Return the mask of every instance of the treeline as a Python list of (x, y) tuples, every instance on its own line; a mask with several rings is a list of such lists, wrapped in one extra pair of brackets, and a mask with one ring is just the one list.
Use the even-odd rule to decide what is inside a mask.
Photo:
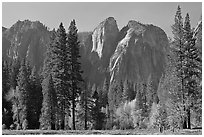
[(2, 65), (2, 117), (3, 128), (12, 129), (33, 129), (56, 130), (95, 129), (99, 130), (104, 129), (123, 129), (146, 128), (157, 128), (161, 130), (159, 131), (191, 128), (192, 122), (194, 127), (201, 125), (202, 117), (202, 96), (201, 73), (202, 67), (201, 52), (196, 45), (196, 40), (191, 27), (189, 14), (186, 14), (184, 22), (181, 13), (181, 8), (178, 6), (172, 30), (174, 36), (167, 51), (165, 74), (161, 77), (159, 82), (155, 82), (155, 75), (150, 75), (146, 81), (138, 76), (136, 81), (129, 81), (125, 79), (114, 79), (112, 82), (107, 76), (102, 85), (91, 85), (86, 78), (83, 80), (80, 61), (79, 44), (75, 20), (71, 21), (67, 34), (62, 22), (57, 31), (53, 30), (47, 50), (42, 72), (36, 71), (35, 67), (32, 69), (27, 60), (18, 58), (10, 62), (3, 60)]

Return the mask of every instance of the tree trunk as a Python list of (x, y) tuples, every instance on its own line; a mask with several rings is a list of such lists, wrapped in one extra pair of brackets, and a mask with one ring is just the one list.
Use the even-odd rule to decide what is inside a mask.
[(64, 129), (64, 121), (66, 120), (62, 119), (61, 124), (61, 126), (60, 126), (63, 131)]
[(74, 91), (71, 92), (73, 92), (72, 95), (72, 129), (75, 130), (75, 104)]
[(190, 112), (190, 108), (188, 108), (187, 112), (187, 116), (188, 120), (187, 118), (188, 122), (188, 129), (191, 129), (191, 125)]
[(187, 129), (187, 119), (185, 117), (183, 124), (183, 129)]
[(85, 89), (85, 128), (84, 126), (85, 130), (87, 130), (87, 100), (86, 87)]
[(85, 130), (87, 130), (87, 109), (86, 111), (87, 107), (85, 110)]

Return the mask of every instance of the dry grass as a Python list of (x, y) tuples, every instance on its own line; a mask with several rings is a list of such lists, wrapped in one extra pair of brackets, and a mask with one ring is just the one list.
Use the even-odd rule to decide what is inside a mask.
[(136, 130), (74, 130), (76, 131), (70, 130), (63, 130), (65, 131), (59, 130), (58, 131), (52, 130), (16, 130), (2, 130), (2, 134), (5, 135), (39, 135), (46, 134), (55, 135), (53, 134), (62, 135), (87, 135), (94, 134), (111, 135), (162, 135), (160, 134), (167, 135), (202, 135), (202, 129), (190, 130), (182, 130), (174, 132), (168, 131), (166, 131), (163, 133), (158, 132), (158, 130), (138, 129), (134, 129)]

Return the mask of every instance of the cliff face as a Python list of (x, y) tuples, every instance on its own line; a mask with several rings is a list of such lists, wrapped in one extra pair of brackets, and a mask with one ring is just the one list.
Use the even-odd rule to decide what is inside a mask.
[(154, 78), (154, 80), (157, 84), (164, 71), (165, 63), (165, 52), (166, 48), (168, 45), (168, 40), (166, 35), (164, 31), (158, 27), (151, 25), (144, 25), (138, 22), (134, 21), (129, 21), (127, 26), (126, 26), (119, 32), (118, 43), (116, 49), (114, 53), (110, 59), (110, 64), (109, 66), (111, 79), (109, 80), (112, 81), (115, 79), (126, 80), (134, 82), (138, 80), (139, 76), (143, 81), (147, 81), (147, 79), (151, 74)]
[[(196, 40), (196, 45), (200, 50), (201, 52), (202, 50), (202, 21), (199, 21), (193, 32), (193, 36)], [(201, 53), (202, 55), (202, 52)]]
[(113, 17), (109, 17), (99, 24), (88, 37), (83, 48), (83, 56), (82, 67), (84, 71), (85, 72), (84, 77), (88, 78), (91, 83), (96, 84), (101, 84), (104, 79), (108, 74), (108, 70), (109, 62), (111, 55), (113, 54), (116, 47), (116, 39), (119, 31), (115, 20)]
[(93, 44), (91, 52), (96, 52), (98, 56), (99, 59), (105, 58), (109, 56), (115, 48), (114, 45), (115, 44), (114, 41), (116, 38), (119, 31), (116, 23), (115, 19), (111, 17), (109, 17), (104, 21), (99, 24), (94, 30), (92, 36), (92, 42)]
[[(115, 79), (118, 80), (127, 80), (135, 82), (139, 77), (146, 81), (146, 80), (150, 74), (155, 78), (155, 81), (159, 81), (159, 79), (164, 71), (165, 63), (165, 48), (168, 44), (167, 37), (163, 30), (158, 27), (151, 25), (145, 25), (135, 21), (129, 21), (128, 24), (119, 31), (116, 21), (113, 17), (109, 17), (103, 21), (91, 32), (79, 33), (79, 39), (81, 43), (80, 51), (81, 57), (82, 68), (84, 72), (83, 76), (86, 80), (92, 84), (101, 85), (106, 77), (111, 79), (111, 81)], [(32, 66), (36, 66), (38, 70), (43, 66), (43, 62), (45, 57), (45, 53), (49, 42), (50, 33), (47, 29), (42, 23), (38, 22), (33, 22), (26, 20), (24, 21), (19, 21), (12, 26), (13, 27), (7, 29), (3, 29), (2, 36), (2, 56), (6, 59), (14, 59), (18, 57), (23, 58), (27, 58), (30, 62)]]
[(9, 59), (14, 59), (18, 57), (23, 58), (27, 58), (30, 62), (32, 66), (36, 66), (37, 70), (38, 69), (43, 65), (44, 55), (45, 52), (47, 48), (47, 44), (49, 43), (49, 37), (50, 33), (49, 32), (45, 26), (39, 22), (33, 22), (26, 20), (24, 21), (19, 21), (12, 26), (12, 27), (8, 29), (3, 32), (3, 37), (2, 41), (3, 49), (3, 57)]

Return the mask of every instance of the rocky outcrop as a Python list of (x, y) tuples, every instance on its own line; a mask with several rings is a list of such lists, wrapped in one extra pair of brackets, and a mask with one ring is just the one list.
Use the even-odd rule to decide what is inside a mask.
[(2, 32), (3, 32), (8, 28), (3, 27), (2, 28)]
[(117, 44), (116, 41), (117, 36), (119, 31), (117, 25), (116, 21), (113, 17), (109, 17), (99, 24), (93, 31), (89, 36), (85, 43), (85, 46), (83, 50), (84, 52), (82, 59), (82, 67), (84, 72), (84, 77), (88, 78), (90, 81), (90, 83), (97, 84), (101, 84), (108, 73), (108, 69), (109, 63), (110, 58), (114, 52)]
[(157, 83), (164, 72), (165, 62), (165, 52), (166, 48), (168, 45), (168, 41), (167, 37), (165, 33), (161, 28), (151, 25), (145, 25), (140, 23), (136, 21), (129, 21), (127, 26), (126, 26), (119, 32), (118, 41), (119, 39), (116, 49), (114, 53), (110, 59), (110, 64), (109, 66), (111, 79), (109, 80), (112, 81), (115, 79), (133, 81), (131, 82), (135, 82), (137, 81), (139, 77), (144, 81), (148, 81), (147, 80), (150, 74), (154, 78), (154, 82)]
[[(115, 48), (114, 47), (113, 45), (119, 31), (117, 26), (116, 21), (113, 17), (109, 17), (104, 21), (99, 24), (94, 30), (92, 36), (92, 42), (93, 44), (91, 52), (96, 52), (99, 58), (101, 59), (102, 57), (110, 55), (111, 51)], [(110, 50), (111, 48), (112, 50)]]
[(11, 28), (7, 29), (3, 32), (3, 37), (2, 41), (3, 49), (3, 57), (10, 59), (14, 59), (18, 57), (23, 58), (25, 58), (30, 61), (31, 65), (36, 67), (38, 69), (43, 65), (44, 55), (45, 52), (47, 48), (47, 44), (49, 43), (49, 36), (50, 34), (46, 27), (41, 23), (37, 21), (36, 22), (32, 22), (27, 20), (23, 21), (19, 21), (12, 26)]
[[(201, 52), (202, 50), (202, 21), (203, 20), (199, 21), (193, 32), (193, 38), (197, 39), (196, 40), (195, 43), (196, 41), (196, 45), (200, 50)], [(202, 55), (202, 52), (201, 53)]]
[[(80, 49), (82, 68), (84, 72), (83, 75), (84, 79), (92, 84), (101, 85), (106, 77), (111, 77), (111, 80), (116, 79), (127, 79), (132, 81), (136, 81), (139, 75), (142, 79), (146, 80), (151, 73), (155, 79), (159, 79), (164, 70), (165, 62), (165, 48), (168, 44), (168, 41), (166, 35), (163, 30), (155, 26), (151, 25), (145, 25), (135, 21), (129, 21), (129, 23), (119, 31), (116, 21), (113, 17), (109, 17), (103, 21), (91, 32), (79, 33), (79, 39), (81, 44)], [(22, 58), (26, 58), (30, 61), (32, 66), (36, 66), (37, 69), (40, 69), (43, 65), (44, 57), (49, 41), (50, 33), (44, 25), (38, 21), (34, 22), (26, 20), (24, 21), (19, 21), (10, 28), (4, 29), (2, 37), (2, 55), (4, 58), (13, 59), (18, 57)]]

